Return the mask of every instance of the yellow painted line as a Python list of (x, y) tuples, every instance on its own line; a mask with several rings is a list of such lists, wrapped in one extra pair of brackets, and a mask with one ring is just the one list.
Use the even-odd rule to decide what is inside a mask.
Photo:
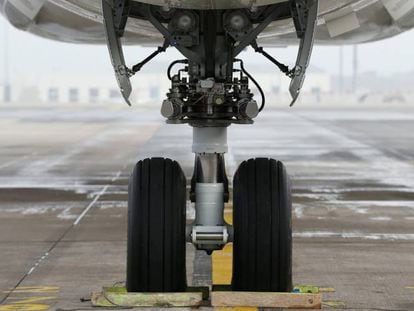
[[(233, 249), (231, 243), (228, 243), (221, 251), (217, 251), (213, 252), (212, 259), (212, 276), (213, 284), (227, 285), (231, 284), (232, 270), (232, 253)], [(227, 223), (232, 224), (232, 206), (228, 203), (225, 208), (224, 214), (224, 218)]]
[(319, 292), (336, 292), (336, 289), (332, 287), (319, 287)]
[(223, 250), (213, 252), (212, 259), (212, 263), (213, 269), (212, 267), (213, 274), (212, 276), (213, 284), (226, 285), (231, 284), (232, 270), (232, 255), (233, 245), (230, 243), (225, 246)]
[[(216, 272), (215, 279), (218, 281), (212, 284), (221, 284), (225, 285), (227, 284), (231, 284), (232, 272), (232, 264), (233, 244), (229, 242), (224, 249), (216, 254), (213, 253), (213, 258), (216, 262)], [(225, 209), (224, 214), (224, 219), (229, 225), (233, 225), (233, 214), (232, 205), (228, 204)], [(216, 255), (216, 258), (214, 258), (214, 255)], [(214, 281), (214, 275), (213, 278)]]
[(9, 300), (19, 300), (15, 302), (12, 303), (15, 304), (31, 304), (36, 303), (43, 302), (46, 300), (54, 300), (58, 298), (56, 297), (36, 297), (26, 298), (10, 297)]
[(0, 307), (0, 311), (42, 311), (47, 310), (51, 307), (49, 305), (39, 304), (8, 304), (6, 305), (1, 305)]
[[(222, 285), (230, 285), (232, 276), (232, 262), (233, 244), (229, 242), (221, 251), (217, 251), (213, 252), (212, 259), (212, 276), (213, 284)], [(254, 311), (258, 308), (247, 307), (217, 307), (213, 310), (220, 311)], [(225, 208), (224, 214), (224, 218), (227, 223), (231, 225), (233, 223), (232, 218), (232, 204), (227, 204)]]
[[(53, 293), (59, 292), (59, 287), (53, 286), (21, 286), (14, 289), (7, 292), (7, 293), (11, 293), (11, 296), (6, 299), (8, 303), (0, 306), (0, 311), (18, 310), (25, 311), (38, 311), (49, 310), (51, 306), (46, 303), (46, 301), (56, 301), (58, 297), (54, 296), (36, 296), (36, 294)], [(12, 295), (17, 294), (16, 297)]]
[(8, 291), (3, 292), (5, 293), (10, 293), (8, 292), (19, 293), (54, 293), (59, 292), (59, 287), (53, 286), (20, 286), (22, 287), (18, 287), (15, 289), (11, 289)]
[(226, 204), (224, 212), (224, 218), (227, 223), (231, 225), (233, 224), (232, 213), (233, 215), (232, 204)]

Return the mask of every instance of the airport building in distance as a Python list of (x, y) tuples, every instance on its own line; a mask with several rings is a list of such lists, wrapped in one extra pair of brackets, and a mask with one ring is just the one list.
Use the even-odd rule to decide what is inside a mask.
[[(109, 104), (123, 101), (120, 92), (116, 86), (115, 77), (110, 74), (83, 73), (82, 75), (56, 72), (38, 77), (26, 76), (23, 80), (16, 76), (16, 81), (11, 81), (10, 102), (18, 102), (22, 104), (81, 104)], [(155, 64), (151, 70), (144, 70), (133, 78), (134, 91), (131, 97), (132, 103), (143, 105), (156, 102), (161, 103), (170, 86), (169, 80), (164, 79), (163, 65)], [(276, 97), (279, 103), (285, 99), (288, 103), (288, 88), (289, 80), (283, 75), (276, 73), (265, 64), (253, 65), (249, 66), (254, 77), (260, 82), (270, 105), (277, 102), (271, 99)], [(316, 101), (324, 94), (328, 94), (332, 92), (331, 82), (332, 78), (328, 73), (318, 70), (311, 69), (308, 74), (308, 78), (303, 90), (307, 94), (313, 94)], [(4, 103), (4, 87), (0, 87), (0, 98)], [(252, 85), (252, 92), (257, 93), (256, 88)]]

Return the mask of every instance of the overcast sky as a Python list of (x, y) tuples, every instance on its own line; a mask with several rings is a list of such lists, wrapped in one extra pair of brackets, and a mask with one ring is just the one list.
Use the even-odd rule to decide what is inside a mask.
[[(0, 16), (0, 82), (4, 79), (5, 39), (7, 34), (9, 41), (9, 63), (11, 74), (15, 79), (28, 75), (37, 75), (60, 71), (62, 72), (81, 73), (85, 71), (101, 74), (112, 73), (106, 47), (100, 46), (79, 45), (56, 42), (40, 38), (13, 28)], [(390, 75), (396, 72), (414, 71), (414, 31), (410, 31), (393, 38), (378, 42), (359, 45), (359, 72), (376, 71), (382, 75)], [(339, 47), (324, 47), (316, 46), (313, 54), (312, 65), (333, 74), (337, 74), (339, 70)], [(280, 60), (289, 64), (293, 64), (296, 56), (296, 47), (289, 48), (273, 49), (269, 51)], [(128, 63), (135, 63), (153, 50), (136, 47), (128, 48), (126, 52)], [(345, 73), (350, 75), (352, 66), (352, 47), (345, 47)], [(258, 62), (263, 61), (260, 55), (255, 55), (250, 51), (243, 55), (250, 62)], [(169, 61), (177, 56), (176, 52), (171, 51), (158, 57), (164, 61)]]

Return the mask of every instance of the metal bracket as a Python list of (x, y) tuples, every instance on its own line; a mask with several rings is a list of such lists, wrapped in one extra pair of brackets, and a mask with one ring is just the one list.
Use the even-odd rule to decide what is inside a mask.
[(191, 232), (191, 242), (201, 248), (204, 245), (218, 245), (222, 246), (226, 244), (230, 241), (229, 237), (230, 238), (227, 226), (193, 226)]
[(182, 45), (177, 45), (176, 42), (168, 28), (167, 28), (159, 21), (157, 19), (153, 14), (152, 9), (150, 5), (146, 5), (145, 8), (142, 13), (149, 22), (163, 35), (164, 39), (169, 41), (171, 45), (176, 47), (186, 58), (194, 60), (199, 61), (201, 60), (200, 56), (196, 53)]
[(233, 54), (234, 58), (235, 57), (243, 51), (252, 41), (256, 39), (261, 32), (272, 22), (284, 16), (285, 12), (284, 12), (283, 8), (282, 8), (278, 6), (273, 7), (271, 10), (263, 21), (254, 28), (248, 32), (248, 34), (242, 38), (242, 39), (235, 48)]
[(129, 7), (129, 1), (125, 0), (102, 0), (103, 15), (106, 37), (107, 44), (117, 81), (122, 95), (129, 106), (131, 106), (129, 99), (132, 92), (132, 88), (130, 78), (133, 74), (130, 69), (126, 65), (122, 47), (121, 38), (124, 32), (126, 21), (128, 17)]
[(313, 48), (314, 38), (317, 21), (319, 1), (317, 0), (293, 0), (291, 6), (292, 14), (297, 34), (301, 41), (300, 42), (299, 50), (296, 64), (293, 70), (293, 75), (289, 90), (293, 100), (289, 106), (293, 106), (299, 96), (305, 77), (307, 68), (309, 64)]

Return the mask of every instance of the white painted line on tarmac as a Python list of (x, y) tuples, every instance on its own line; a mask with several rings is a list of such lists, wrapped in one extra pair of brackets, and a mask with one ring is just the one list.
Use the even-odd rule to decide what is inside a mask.
[(319, 231), (305, 231), (303, 232), (297, 232), (293, 233), (293, 237), (300, 238), (333, 238), (354, 239), (377, 240), (383, 240), (394, 241), (398, 240), (403, 241), (410, 241), (414, 240), (414, 234), (406, 233), (408, 234), (394, 233), (368, 233), (353, 231), (355, 232), (341, 232)]
[[(89, 211), (96, 203), (100, 198), (101, 196), (105, 194), (110, 185), (111, 184), (108, 184), (104, 186), (104, 187), (95, 197), (79, 216), (77, 218), (72, 225), (77, 226), (79, 223)], [(123, 171), (119, 171), (111, 180), (112, 183), (116, 181), (120, 176), (122, 172)]]
[(121, 169), (111, 180), (111, 182), (115, 182), (118, 178), (119, 179), (120, 176), (122, 172)]
[(387, 216), (374, 216), (376, 217), (371, 217), (368, 219), (375, 221), (385, 221), (383, 222), (391, 221), (392, 219), (391, 217)]
[(32, 153), (32, 154), (22, 156), (8, 162), (4, 163), (0, 165), (0, 169), (6, 168), (20, 162), (25, 159), (31, 156), (36, 155), (36, 153)]
[(96, 197), (95, 195), (95, 197), (79, 216), (77, 218), (74, 222), (73, 225), (75, 226), (79, 224), (79, 223), (82, 219), (89, 211), (95, 204), (99, 199), (107, 190), (109, 186), (110, 185), (106, 185)]

